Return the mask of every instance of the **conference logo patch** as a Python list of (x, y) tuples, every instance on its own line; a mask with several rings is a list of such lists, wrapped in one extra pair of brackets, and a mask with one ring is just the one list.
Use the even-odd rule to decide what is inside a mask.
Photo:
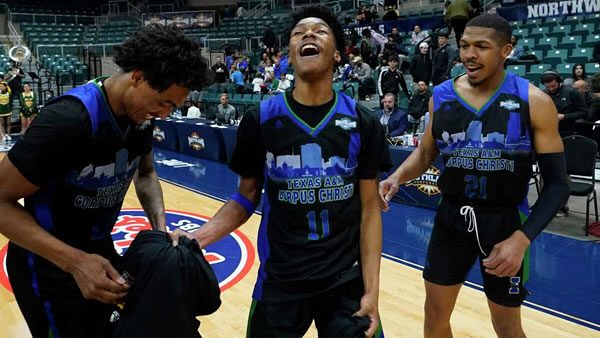
[[(213, 269), (218, 280), (221, 291), (226, 290), (237, 283), (248, 273), (254, 262), (254, 249), (248, 238), (242, 232), (235, 231), (217, 242), (210, 245), (203, 249), (203, 253)], [(152, 229), (143, 209), (123, 209), (120, 214), (112, 231), (112, 236), (117, 253), (123, 255), (140, 231)], [(177, 229), (192, 233), (200, 229), (202, 225), (210, 219), (206, 216), (180, 211), (166, 211), (166, 218), (167, 226), (171, 232)], [(6, 255), (8, 244), (0, 250), (0, 285), (12, 292), (6, 270)]]
[(165, 132), (161, 130), (159, 126), (155, 126), (153, 130), (153, 137), (157, 142), (161, 142), (164, 141), (165, 137)]
[(431, 166), (427, 171), (418, 178), (408, 182), (406, 182), (405, 186), (414, 186), (420, 191), (425, 194), (429, 196), (436, 195), (440, 193), (440, 189), (437, 185), (438, 180), (440, 176), (440, 170), (433, 166)]
[(197, 151), (199, 151), (205, 148), (205, 142), (203, 138), (201, 138), (199, 134), (195, 132), (192, 132), (188, 138), (188, 145), (193, 149)]

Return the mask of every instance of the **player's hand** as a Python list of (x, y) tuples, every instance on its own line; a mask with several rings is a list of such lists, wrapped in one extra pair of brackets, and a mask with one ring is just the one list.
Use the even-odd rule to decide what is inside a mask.
[(501, 277), (511, 277), (517, 274), (521, 266), (525, 252), (530, 243), (529, 239), (521, 231), (517, 231), (507, 239), (495, 245), (489, 256), (483, 260), (483, 265), (486, 267), (485, 272)]
[(127, 293), (129, 286), (107, 259), (97, 254), (89, 254), (85, 253), (79, 256), (77, 260), (68, 271), (74, 278), (85, 299), (93, 299), (108, 304), (115, 304), (123, 300)]
[(368, 330), (364, 332), (366, 337), (372, 337), (378, 328), (380, 324), (378, 309), (378, 299), (377, 295), (366, 294), (361, 298), (360, 305), (360, 309), (352, 316), (363, 317), (367, 316), (370, 320), (370, 324)]
[(191, 240), (195, 239), (190, 233), (183, 231), (179, 229), (177, 229), (173, 232), (168, 232), (169, 235), (172, 241), (173, 246), (177, 246), (179, 241), (179, 238), (182, 237), (186, 237)]
[(389, 211), (389, 202), (399, 189), (399, 184), (396, 178), (393, 175), (382, 181), (379, 184), (379, 198), (380, 206), (383, 211)]

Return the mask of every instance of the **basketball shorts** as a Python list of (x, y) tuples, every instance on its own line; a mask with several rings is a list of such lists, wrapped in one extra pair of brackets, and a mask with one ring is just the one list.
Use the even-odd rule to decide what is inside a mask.
[(469, 271), (479, 256), (480, 268), (483, 279), (484, 292), (489, 300), (497, 304), (510, 307), (519, 307), (528, 293), (524, 286), (529, 274), (528, 249), (517, 275), (510, 277), (499, 277), (485, 272), (485, 268), (482, 264), (482, 260), (491, 253), (494, 245), (507, 239), (517, 230), (521, 228), (521, 217), (517, 206), (470, 206), (443, 199), (439, 206), (429, 244), (423, 276), (425, 280), (438, 285), (454, 285), (463, 283)]
[[(309, 298), (294, 301), (272, 302), (253, 300), (248, 320), (247, 337), (252, 338), (298, 338), (303, 337), (313, 321), (319, 333), (319, 337), (333, 338), (363, 337), (370, 324), (369, 317), (354, 317), (353, 314), (360, 309), (360, 301), (364, 293), (363, 279), (359, 277), (349, 281), (324, 293)], [(383, 337), (383, 331), (380, 324), (373, 337)]]
[(33, 337), (110, 337), (114, 326), (110, 322), (110, 316), (117, 307), (92, 300), (84, 299), (81, 292), (74, 279), (70, 274), (64, 272), (49, 262), (22, 249), (11, 242), (9, 246), (6, 264), (11, 285), (18, 304)]

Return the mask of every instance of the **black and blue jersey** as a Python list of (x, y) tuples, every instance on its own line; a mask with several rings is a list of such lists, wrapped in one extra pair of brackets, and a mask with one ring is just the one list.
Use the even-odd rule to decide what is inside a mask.
[(261, 264), (253, 297), (258, 300), (279, 301), (299, 299), (320, 293), (360, 275), (359, 240), (361, 205), (358, 180), (376, 178), (380, 168), (389, 165), (389, 155), (382, 128), (375, 118), (344, 94), (336, 93), (332, 102), (320, 107), (304, 106), (294, 101), (290, 92), (262, 102), (259, 111), (245, 115), (238, 133), (238, 139), (230, 167), (242, 176), (264, 177), (265, 194), (262, 219), (258, 236), (258, 248)]
[(434, 115), (432, 127), (432, 133), (438, 148), (442, 154), (445, 166), (439, 179), (438, 185), (446, 198), (473, 204), (519, 205), (525, 200), (532, 169), (532, 146), (528, 96), (530, 82), (506, 71), (503, 81), (498, 89), (480, 109), (476, 109), (463, 99), (455, 88), (454, 80), (447, 81), (435, 87), (433, 95), (434, 107)]

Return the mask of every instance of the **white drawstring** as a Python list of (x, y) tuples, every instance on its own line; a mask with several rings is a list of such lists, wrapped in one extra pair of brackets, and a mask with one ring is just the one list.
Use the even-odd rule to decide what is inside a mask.
[(478, 233), (478, 229), (476, 217), (475, 212), (473, 207), (466, 205), (461, 207), (460, 212), (464, 217), (466, 222), (468, 223), (468, 232), (472, 232), (475, 231), (477, 242), (480, 250), (483, 255), (487, 257), (486, 253), (482, 249)]

